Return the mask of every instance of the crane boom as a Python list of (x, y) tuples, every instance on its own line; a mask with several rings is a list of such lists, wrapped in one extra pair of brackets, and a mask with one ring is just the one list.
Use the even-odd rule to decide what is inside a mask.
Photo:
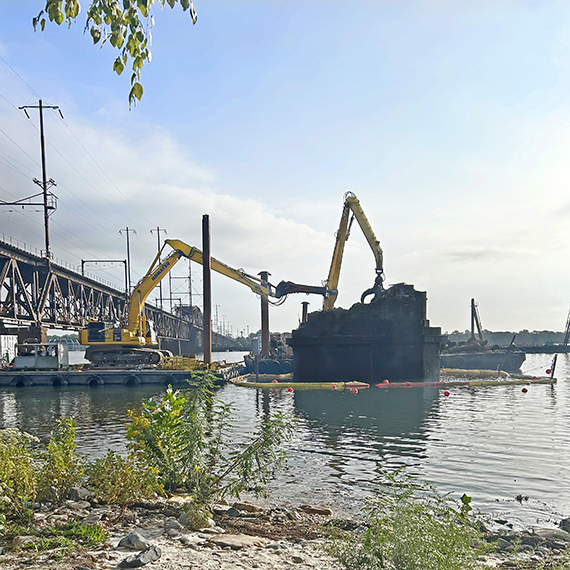
[(376, 274), (375, 285), (370, 289), (364, 292), (361, 300), (370, 294), (378, 294), (382, 291), (383, 275), (383, 253), (379, 243), (366, 217), (358, 199), (353, 193), (348, 192), (345, 197), (339, 228), (336, 235), (336, 240), (326, 285), (328, 292), (323, 301), (323, 311), (332, 310), (338, 294), (338, 285), (345, 244), (348, 239), (353, 221), (356, 219), (374, 255), (376, 264), (375, 268)]

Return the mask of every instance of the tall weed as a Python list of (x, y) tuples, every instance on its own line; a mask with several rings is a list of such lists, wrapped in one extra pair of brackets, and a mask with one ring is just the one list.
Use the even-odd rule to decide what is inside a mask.
[(128, 412), (132, 422), (127, 433), (131, 450), (141, 462), (145, 462), (158, 470), (160, 480), (168, 491), (182, 489), (192, 494), (196, 504), (208, 504), (226, 495), (238, 496), (245, 491), (251, 491), (257, 494), (262, 493), (274, 472), (283, 465), (284, 453), (279, 449), (281, 444), (292, 436), (293, 420), (279, 412), (268, 418), (248, 443), (238, 447), (231, 440), (231, 406), (213, 401), (213, 376), (209, 372), (194, 376), (187, 390), (175, 391), (169, 386), (161, 402), (150, 400), (144, 404), (141, 413)]
[(32, 452), (29, 445), (39, 441), (35, 437), (15, 429), (0, 430), (0, 514), (10, 517), (20, 517), (25, 514), (28, 501), (35, 501), (36, 493), (37, 476), (34, 467)]
[(47, 501), (57, 504), (61, 503), (67, 496), (71, 487), (77, 484), (82, 480), (84, 473), (84, 461), (77, 451), (77, 445), (75, 441), (76, 433), (75, 428), (76, 424), (73, 419), (63, 417), (56, 420), (56, 424), (51, 433), (49, 442), (45, 451), (39, 454), (43, 464), (40, 471), (38, 483), (38, 500)]
[(332, 540), (329, 550), (347, 569), (370, 570), (390, 569), (397, 570), (470, 570), (482, 567), (478, 559), (487, 548), (478, 529), (479, 524), (476, 518), (468, 515), (470, 509), (467, 496), (459, 502), (440, 494), (429, 485), (420, 484), (399, 474), (388, 476), (379, 493), (368, 501), (366, 512), (368, 530), (359, 536)]

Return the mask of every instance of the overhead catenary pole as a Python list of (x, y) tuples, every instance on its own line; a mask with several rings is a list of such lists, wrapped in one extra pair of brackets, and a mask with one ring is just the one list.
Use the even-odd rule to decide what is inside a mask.
[(126, 238), (127, 260), (127, 267), (128, 283), (127, 298), (131, 293), (131, 271), (130, 250), (130, 246), (129, 233), (131, 232), (136, 235), (136, 231), (127, 227), (118, 231), (121, 235), (124, 231), (126, 234)]
[[(267, 295), (261, 295), (261, 335), (262, 339), (261, 350), (261, 356), (269, 356), (270, 353), (269, 348), (270, 341), (269, 320), (269, 304)], [(268, 285), (268, 281), (270, 273), (263, 271), (258, 274), (262, 281), (262, 283), (267, 289)]]
[[(157, 243), (158, 251), (160, 254), (161, 248), (160, 232), (167, 234), (167, 230), (157, 226), (156, 229), (150, 229), (150, 233), (156, 232), (157, 236)], [(162, 283), (162, 279), (159, 283), (159, 293), (160, 305), (161, 311), (163, 308), (163, 300)], [(159, 265), (161, 261), (159, 257)], [(173, 307), (170, 307), (171, 312)]]
[(28, 108), (39, 109), (40, 127), (41, 160), (42, 172), (42, 182), (34, 180), (42, 188), (43, 194), (44, 226), (46, 258), (49, 264), (51, 256), (49, 233), (49, 210), (55, 208), (49, 205), (48, 194), (48, 188), (56, 184), (51, 178), (48, 182), (47, 176), (45, 142), (43, 112), (43, 108), (54, 109), (58, 109), (62, 118), (61, 111), (58, 106), (48, 105), (44, 105), (40, 98), (37, 106), (28, 105), (19, 107), (26, 115), (29, 118), (27, 111)]
[(204, 214), (202, 220), (202, 227), (203, 277), (203, 341), (204, 363), (209, 366), (212, 361), (212, 342), (211, 319), (212, 308), (211, 289), (211, 260), (209, 216)]

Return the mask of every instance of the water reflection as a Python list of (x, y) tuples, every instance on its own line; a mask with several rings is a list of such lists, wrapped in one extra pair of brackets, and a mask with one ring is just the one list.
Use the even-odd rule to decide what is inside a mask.
[[(559, 355), (557, 372), (558, 385), (530, 385), (526, 394), (521, 392), (521, 385), (469, 389), (452, 389), (449, 397), (434, 389), (383, 390), (375, 388), (355, 394), (327, 391), (266, 392), (229, 385), (219, 391), (217, 398), (235, 404), (234, 438), (244, 441), (270, 411), (280, 410), (296, 415), (299, 419), (294, 437), (289, 448), (290, 459), (287, 471), (278, 477), (271, 489), (274, 500), (318, 502), (349, 512), (374, 491), (382, 471), (401, 466), (435, 483), (441, 491), (472, 495), (476, 507), (523, 525), (553, 525), (570, 511), (570, 389), (570, 355)], [(18, 427), (45, 439), (60, 414), (76, 417), (79, 451), (99, 457), (109, 448), (122, 452), (126, 448), (124, 436), (128, 409), (140, 409), (142, 401), (161, 392), (161, 386), (103, 386), (98, 388), (64, 387), (5, 388), (0, 390), (0, 427)], [(543, 374), (551, 361), (551, 355), (528, 355), (523, 369), (530, 374)], [(518, 493), (530, 499), (520, 504), (514, 500)]]

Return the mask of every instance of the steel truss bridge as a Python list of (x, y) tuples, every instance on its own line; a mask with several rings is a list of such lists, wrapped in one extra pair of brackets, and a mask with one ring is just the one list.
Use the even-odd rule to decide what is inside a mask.
[[(111, 286), (80, 274), (66, 266), (63, 262), (52, 261), (49, 266), (45, 258), (22, 247), (0, 240), (0, 326), (7, 325), (22, 327), (54, 327), (75, 330), (83, 328), (89, 320), (123, 321), (126, 314), (126, 294)], [(159, 336), (165, 338), (194, 340), (198, 330), (189, 321), (147, 304), (145, 310), (148, 317), (153, 320)]]

